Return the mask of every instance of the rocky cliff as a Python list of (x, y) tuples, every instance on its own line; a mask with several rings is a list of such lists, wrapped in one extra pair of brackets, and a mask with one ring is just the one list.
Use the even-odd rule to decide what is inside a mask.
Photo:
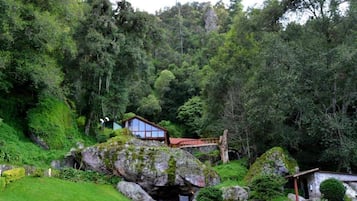
[(81, 164), (81, 168), (88, 170), (92, 170), (105, 173), (113, 173), (124, 178), (124, 180), (138, 184), (155, 199), (181, 194), (182, 195), (189, 195), (194, 193), (200, 188), (212, 185), (219, 183), (219, 177), (216, 172), (206, 166), (189, 153), (180, 149), (171, 148), (159, 142), (147, 141), (143, 141), (136, 139), (132, 139), (125, 141), (119, 138), (114, 138), (108, 142), (74, 151), (72, 151), (72, 157)]

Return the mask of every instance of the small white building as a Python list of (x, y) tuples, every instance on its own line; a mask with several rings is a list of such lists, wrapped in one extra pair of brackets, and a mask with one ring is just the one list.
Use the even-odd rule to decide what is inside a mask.
[(322, 171), (318, 168), (313, 169), (297, 173), (293, 175), (288, 176), (288, 178), (293, 178), (296, 183), (294, 188), (303, 193), (304, 198), (312, 200), (316, 199), (321, 198), (320, 185), (323, 181), (330, 178), (334, 178), (339, 180), (343, 182), (346, 188), (346, 194), (352, 198), (356, 198), (357, 185), (357, 175), (353, 174)]

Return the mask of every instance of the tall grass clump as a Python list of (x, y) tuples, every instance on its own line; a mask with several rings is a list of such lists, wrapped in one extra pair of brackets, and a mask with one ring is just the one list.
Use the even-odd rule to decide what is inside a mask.
[(222, 164), (214, 167), (213, 168), (219, 175), (221, 179), (221, 184), (218, 185), (218, 187), (231, 186), (240, 185), (244, 185), (244, 180), (243, 180), (248, 170), (246, 167), (246, 161), (243, 159), (239, 160), (231, 161), (230, 162), (226, 164)]
[(77, 138), (79, 138), (79, 134), (73, 112), (69, 108), (64, 102), (48, 97), (43, 97), (36, 106), (28, 111), (28, 115), (27, 117), (29, 130), (31, 134), (42, 139), (51, 149), (60, 149), (67, 148), (74, 145)]

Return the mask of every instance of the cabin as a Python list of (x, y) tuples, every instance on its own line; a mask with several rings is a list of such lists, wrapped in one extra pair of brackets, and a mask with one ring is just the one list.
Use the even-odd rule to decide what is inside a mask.
[(140, 139), (145, 140), (153, 140), (162, 142), (168, 145), (169, 144), (169, 140), (168, 133), (166, 129), (154, 123), (147, 120), (142, 117), (136, 115), (136, 116), (133, 117), (126, 120), (124, 120), (124, 127), (130, 130), (133, 134), (135, 136)]
[[(288, 179), (293, 179), (295, 191), (297, 192), (301, 192), (303, 197), (307, 199), (316, 199), (321, 198), (321, 193), (319, 189), (321, 183), (325, 180), (330, 178), (334, 178), (339, 180), (343, 182), (347, 190), (346, 194), (351, 197), (355, 197), (357, 195), (356, 191), (357, 181), (357, 175), (344, 173), (332, 172), (324, 171), (320, 171), (318, 167), (314, 169), (308, 170), (297, 173), (296, 174), (287, 176)], [(298, 198), (295, 199), (298, 200)]]

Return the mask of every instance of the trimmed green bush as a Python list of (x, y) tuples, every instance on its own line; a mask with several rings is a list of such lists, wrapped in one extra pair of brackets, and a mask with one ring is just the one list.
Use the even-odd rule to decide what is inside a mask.
[(15, 168), (13, 169), (4, 171), (2, 175), (4, 177), (5, 177), (6, 184), (10, 183), (11, 182), (22, 178), (25, 177), (25, 169), (23, 168)]
[(5, 189), (6, 185), (6, 181), (5, 177), (0, 177), (0, 191), (3, 191)]
[(263, 200), (271, 200), (275, 198), (283, 195), (283, 187), (286, 182), (286, 180), (282, 177), (278, 175), (272, 174), (268, 174), (264, 175), (259, 175), (253, 178), (252, 182), (250, 186), (252, 193), (251, 197), (252, 199)]
[(200, 190), (197, 196), (197, 201), (223, 201), (222, 192), (220, 189), (213, 187), (207, 187)]
[(320, 184), (320, 191), (323, 197), (329, 201), (340, 201), (344, 198), (346, 190), (342, 182), (336, 179), (332, 178), (325, 180)]

